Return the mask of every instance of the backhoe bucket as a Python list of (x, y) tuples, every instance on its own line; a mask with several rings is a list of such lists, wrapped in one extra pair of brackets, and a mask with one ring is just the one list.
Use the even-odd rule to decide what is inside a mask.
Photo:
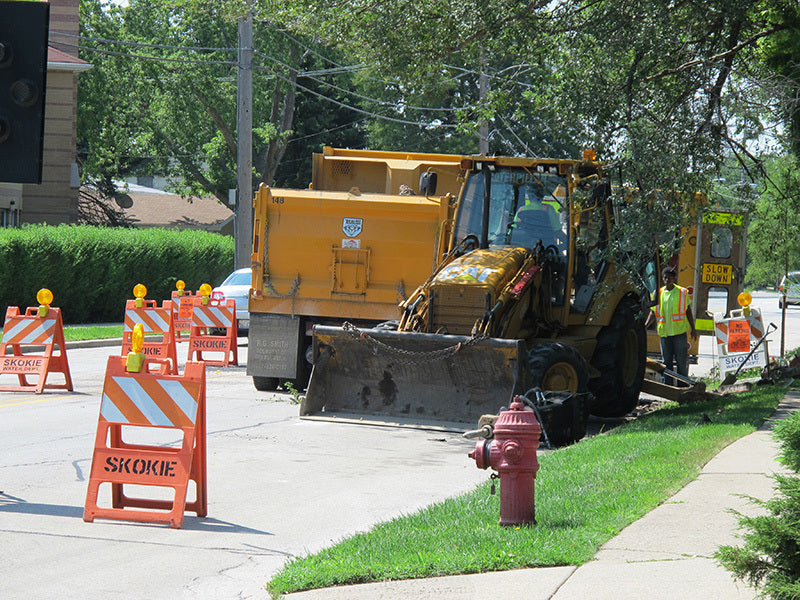
[(314, 366), (305, 398), (301, 404), (300, 415), (309, 415), (321, 413), (352, 412), (471, 423), (475, 423), (482, 414), (495, 414), (504, 406), (508, 406), (519, 382), (526, 349), (523, 341), (487, 338), (479, 339), (462, 336), (399, 332), (390, 330), (345, 328), (314, 326)]

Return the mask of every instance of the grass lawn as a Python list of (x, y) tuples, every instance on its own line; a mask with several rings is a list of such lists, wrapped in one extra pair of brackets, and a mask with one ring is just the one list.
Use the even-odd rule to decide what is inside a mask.
[[(758, 386), (749, 392), (683, 406), (673, 403), (622, 426), (575, 445), (541, 454), (536, 486), (536, 526), (513, 528), (499, 528), (499, 494), (490, 496), (488, 480), (468, 494), (430, 506), (420, 512), (377, 525), (372, 530), (352, 536), (318, 553), (293, 560), (266, 585), (273, 597), (290, 592), (321, 587), (385, 580), (436, 576), (542, 566), (579, 565), (591, 559), (602, 544), (696, 478), (701, 468), (725, 446), (753, 431), (770, 416), (787, 389), (782, 386)], [(703, 414), (711, 418), (711, 424), (703, 424)]]
[(64, 331), (65, 341), (79, 341), (112, 338), (122, 338), (123, 325), (113, 326), (65, 326)]

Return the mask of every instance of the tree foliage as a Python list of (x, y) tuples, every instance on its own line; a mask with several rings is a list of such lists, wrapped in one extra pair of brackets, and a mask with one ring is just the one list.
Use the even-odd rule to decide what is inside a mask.
[[(85, 176), (110, 180), (130, 175), (160, 173), (170, 176), (175, 190), (189, 196), (214, 195), (226, 202), (229, 189), (236, 187), (237, 51), (237, 2), (215, 3), (204, 0), (171, 0), (155, 3), (144, 0), (132, 0), (124, 7), (101, 0), (81, 0), (82, 57), (95, 65), (81, 81), (79, 108), (79, 144)], [(310, 51), (299, 38), (290, 37), (266, 21), (254, 26), (254, 76), (253, 115), (254, 189), (260, 181), (297, 184), (301, 178), (294, 164), (281, 172), (279, 166), (290, 142), (303, 149), (293, 154), (307, 156), (326, 143), (359, 144), (363, 134), (357, 129), (340, 127), (341, 123), (353, 123), (352, 115), (335, 104), (321, 101), (313, 89), (321, 84), (302, 81), (301, 72), (325, 68), (328, 56)]]
[(750, 259), (748, 266), (747, 279), (748, 283), (755, 286), (775, 285), (781, 276), (791, 270), (800, 269), (800, 239), (797, 234), (800, 229), (800, 161), (795, 158), (785, 158), (769, 161), (765, 168), (764, 190), (756, 204), (748, 234), (748, 252)]

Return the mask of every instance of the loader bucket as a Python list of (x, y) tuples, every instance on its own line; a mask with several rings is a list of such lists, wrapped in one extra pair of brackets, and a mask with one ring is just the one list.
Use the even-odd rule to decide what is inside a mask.
[(377, 329), (360, 330), (323, 326), (314, 326), (314, 365), (309, 385), (300, 410), (300, 415), (346, 412), (376, 415), (389, 415), (424, 420), (438, 420), (475, 423), (482, 414), (495, 414), (504, 406), (508, 406), (519, 382), (525, 349), (524, 341), (487, 338), (478, 340), (464, 336), (401, 332)]

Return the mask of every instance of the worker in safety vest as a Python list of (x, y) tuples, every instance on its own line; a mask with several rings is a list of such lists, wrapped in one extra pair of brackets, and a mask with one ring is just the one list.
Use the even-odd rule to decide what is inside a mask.
[(693, 339), (697, 339), (694, 319), (689, 301), (689, 293), (687, 289), (676, 285), (677, 279), (677, 270), (671, 266), (667, 266), (662, 269), (662, 279), (664, 287), (657, 289), (653, 299), (651, 312), (647, 316), (645, 327), (649, 326), (655, 318), (661, 347), (662, 360), (668, 370), (676, 370), (679, 374), (688, 376), (688, 345), (687, 332), (691, 335)]

